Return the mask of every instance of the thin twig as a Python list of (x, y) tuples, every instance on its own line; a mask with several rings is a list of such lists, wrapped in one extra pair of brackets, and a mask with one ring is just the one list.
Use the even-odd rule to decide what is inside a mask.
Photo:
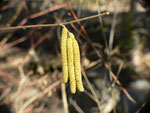
[(51, 32), (51, 30), (48, 31), (48, 32), (41, 36), (37, 42), (36, 42), (34, 46), (35, 48), (39, 45), (48, 37)]
[(67, 98), (65, 84), (63, 83), (61, 83), (62, 96), (64, 109), (64, 113), (69, 113), (68, 106)]
[(22, 29), (32, 28), (39, 27), (46, 27), (59, 26), (68, 24), (75, 23), (79, 21), (82, 21), (90, 19), (95, 18), (100, 16), (109, 15), (109, 12), (105, 12), (105, 13), (100, 14), (87, 17), (76, 20), (71, 21), (67, 22), (60, 23), (54, 24), (45, 24), (33, 25), (21, 26), (7, 27), (0, 28), (0, 31), (9, 30)]
[(46, 80), (48, 78), (48, 74), (47, 74), (43, 76), (37, 80), (33, 81), (35, 82), (29, 82), (31, 83), (27, 84), (27, 86), (31, 86), (29, 87), (36, 85), (36, 84), (41, 82), (42, 81)]
[(9, 26), (17, 19), (21, 12), (23, 7), (21, 6), (23, 5), (19, 5), (16, 12), (11, 18), (11, 20), (10, 18), (6, 25), (7, 26)]
[[(22, 10), (22, 5), (19, 5), (16, 12), (13, 16), (14, 17), (11, 17), (9, 21), (8, 21), (6, 25), (7, 27), (11, 26), (12, 23), (17, 19), (20, 14)], [(0, 46), (3, 46), (13, 34), (13, 32), (9, 33), (4, 37), (0, 43)]]
[(77, 20), (77, 22), (80, 26), (85, 35), (89, 38), (89, 37), (84, 27), (83, 25), (82, 27), (82, 25), (77, 17), (70, 4), (68, 1), (69, 0), (65, 0), (67, 4), (67, 5), (71, 12), (75, 20)]
[(20, 43), (25, 41), (25, 40), (29, 37), (25, 36), (23, 37), (22, 37), (14, 41), (7, 44), (2, 47), (2, 50), (7, 49)]
[(19, 24), (20, 25), (24, 25), (28, 20), (29, 19), (33, 19), (46, 14), (53, 11), (57, 10), (66, 6), (66, 4), (62, 4), (60, 5), (56, 5), (58, 6), (51, 7), (48, 9), (46, 9), (40, 12), (33, 14), (29, 16), (28, 16), (22, 20)]
[(87, 83), (89, 88), (90, 88), (91, 92), (93, 95), (96, 101), (99, 111), (100, 112), (101, 111), (100, 102), (98, 96), (97, 97), (96, 93), (93, 88), (92, 85), (88, 79), (86, 74), (83, 68), (82, 69), (82, 73), (84, 78)]
[(43, 96), (55, 87), (59, 85), (60, 84), (60, 80), (59, 80), (55, 82), (48, 87), (42, 92), (39, 93), (35, 95), (25, 102), (21, 108), (19, 109), (20, 113), (23, 111), (31, 104), (39, 98)]
[(137, 113), (141, 113), (143, 108), (145, 107), (146, 103), (143, 103), (140, 108), (135, 112)]
[[(12, 42), (8, 43), (4, 45), (1, 45), (2, 47), (1, 46), (2, 50), (7, 49), (13, 46), (15, 46), (15, 45), (20, 43), (26, 40), (31, 36), (32, 36), (32, 35), (36, 30), (38, 28), (33, 28), (35, 29), (31, 29), (27, 35), (27, 36), (22, 37)], [(39, 24), (41, 24), (45, 23), (45, 21), (40, 21)]]
[(111, 53), (113, 46), (114, 36), (116, 23), (117, 21), (117, 16), (118, 12), (117, 8), (118, 10), (116, 3), (116, 1), (114, 1), (114, 6), (115, 4), (114, 8), (115, 6), (115, 12), (114, 12), (112, 24), (110, 33), (109, 44), (109, 55), (113, 54)]
[(105, 64), (105, 66), (108, 70), (110, 74), (110, 75), (120, 87), (121, 90), (123, 91), (130, 101), (132, 101), (135, 105), (137, 103), (131, 96), (127, 91), (126, 89), (122, 87), (122, 85), (113, 72), (112, 72), (107, 64)]
[[(117, 72), (116, 77), (118, 78), (119, 75), (121, 71), (123, 66), (123, 62), (122, 61)], [(114, 87), (116, 82), (115, 79), (112, 84), (112, 87)]]
[(82, 27), (82, 25), (77, 17), (70, 4), (68, 1), (69, 0), (65, 0), (67, 4), (67, 5), (71, 12), (73, 16), (77, 21), (77, 22), (80, 26), (82, 30), (86, 37), (85, 38), (94, 50), (98, 56), (100, 58), (101, 58), (101, 54), (99, 52), (95, 47), (94, 45), (93, 47), (93, 44), (86, 31), (84, 27), (83, 25)]
[(13, 32), (8, 33), (5, 37), (3, 37), (0, 43), (0, 45), (1, 47), (5, 45), (8, 40), (13, 34)]
[(53, 11), (56, 10), (57, 10), (66, 6), (66, 4), (60, 4), (62, 5), (53, 6), (55, 7), (50, 7), (50, 8), (45, 10), (32, 15), (28, 18), (32, 19), (38, 17)]
[[(99, 16), (100, 26), (102, 30), (102, 33), (104, 40), (107, 51), (108, 51), (108, 47), (106, 33), (104, 31), (104, 27), (102, 18)], [(97, 0), (98, 10), (98, 14), (101, 14), (100, 6), (98, 0)]]
[(69, 98), (69, 101), (78, 112), (79, 113), (85, 113), (78, 105), (72, 98)]
[(97, 103), (95, 97), (90, 93), (86, 90), (83, 92), (91, 98), (91, 99)]
[[(80, 28), (78, 31), (78, 29), (75, 25), (71, 23), (72, 28), (80, 35), (78, 36), (84, 37), (82, 38), (86, 39), (86, 37), (82, 32)], [(82, 40), (79, 38), (77, 38), (78, 42), (81, 44), (83, 44)]]

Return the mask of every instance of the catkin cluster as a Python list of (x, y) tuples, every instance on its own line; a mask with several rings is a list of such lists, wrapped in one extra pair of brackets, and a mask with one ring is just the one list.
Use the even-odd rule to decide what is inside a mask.
[(68, 77), (70, 81), (70, 90), (72, 94), (73, 92), (73, 95), (76, 91), (76, 87), (79, 91), (83, 92), (84, 90), (84, 89), (82, 81), (82, 77), (80, 63), (80, 55), (79, 46), (76, 40), (75, 39), (74, 35), (67, 30), (67, 28), (63, 27), (61, 39), (61, 47), (62, 63), (62, 67), (63, 77), (62, 79), (63, 83), (67, 83), (68, 81)]

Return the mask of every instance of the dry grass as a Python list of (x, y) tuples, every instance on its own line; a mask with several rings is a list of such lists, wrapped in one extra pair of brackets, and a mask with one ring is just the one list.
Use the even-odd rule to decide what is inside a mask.
[[(121, 98), (121, 91), (132, 103), (136, 103), (136, 100), (130, 95), (132, 89), (128, 89), (124, 88), (125, 85), (129, 85), (124, 76), (131, 77), (132, 81), (143, 78), (150, 80), (149, 65), (148, 61), (150, 60), (149, 52), (145, 53), (142, 50), (146, 49), (148, 52), (148, 49), (138, 45), (142, 44), (144, 45), (146, 41), (140, 42), (140, 35), (131, 34), (135, 42), (128, 52), (122, 51), (127, 46), (126, 44), (122, 50), (118, 36), (122, 33), (118, 27), (122, 18), (121, 14), (130, 11), (130, 4), (129, 0), (124, 0), (123, 2), (115, 0), (113, 2), (109, 0), (104, 1), (102, 0), (86, 0), (86, 4), (84, 0), (76, 0), (68, 1), (68, 0), (56, 2), (50, 2), (51, 7), (46, 4), (50, 0), (44, 0), (40, 8), (39, 7), (37, 2), (32, 1), (28, 3), (24, 1), (5, 4), (0, 9), (3, 13), (1, 16), (5, 16), (6, 20), (2, 17), (3, 22), (0, 26), (2, 28), (0, 31), (0, 86), (0, 105), (9, 105), (12, 112), (15, 113), (59, 113), (80, 112), (78, 113), (97, 112), (108, 113), (112, 111), (115, 113), (122, 108), (118, 108), (117, 105)], [(60, 25), (64, 22), (67, 28), (75, 34), (79, 43), (81, 51), (82, 73), (84, 78), (83, 82), (85, 89), (84, 93), (77, 92), (75, 95), (71, 95), (69, 89), (69, 85), (61, 83), (62, 71), (61, 73), (60, 46), (60, 33), (61, 35)], [(100, 17), (98, 22), (95, 18), (95, 20), (90, 20), (90, 17), (84, 19), (89, 21), (81, 22), (80, 17), (86, 17), (81, 14), (85, 12), (85, 16), (87, 11), (86, 9), (90, 10), (89, 13), (96, 11), (99, 15), (97, 17), (104, 11), (110, 11), (111, 15), (107, 17)], [(4, 26), (10, 27), (15, 25), (19, 28), (18, 26), (31, 25), (38, 25), (28, 29), (20, 26), (21, 30), (4, 30)], [(49, 24), (52, 27), (44, 28), (39, 28), (38, 24), (44, 24), (45, 26)], [(131, 29), (131, 32), (142, 34), (143, 31)], [(136, 65), (135, 61), (138, 56), (140, 64)], [(133, 73), (128, 72), (132, 67), (135, 68)], [(11, 12), (11, 18), (6, 19), (9, 13), (7, 11)], [(128, 70), (126, 74), (120, 72)], [(134, 54), (136, 49), (139, 54)], [(129, 54), (132, 59), (127, 59)], [(15, 11), (10, 11), (14, 7)], [(129, 25), (127, 25), (129, 33)], [(139, 41), (134, 37), (138, 37)], [(136, 21), (140, 21), (143, 26), (141, 21), (137, 19)], [(35, 12), (33, 13), (32, 7)], [(147, 36), (145, 32), (144, 36)], [(144, 69), (144, 72), (140, 71)], [(7, 13), (4, 14), (5, 10)], [(67, 6), (67, 8), (62, 8)]]

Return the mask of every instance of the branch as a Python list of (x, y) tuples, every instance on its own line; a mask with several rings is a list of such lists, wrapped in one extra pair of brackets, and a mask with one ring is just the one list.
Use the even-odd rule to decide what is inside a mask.
[(71, 21), (67, 22), (60, 23), (54, 24), (47, 24), (33, 25), (21, 26), (7, 27), (0, 28), (0, 31), (9, 30), (21, 29), (25, 29), (24, 30), (28, 28), (32, 28), (41, 27), (49, 27), (56, 26), (60, 26), (68, 24), (75, 23), (77, 22), (86, 20), (98, 17), (100, 16), (109, 15), (109, 12), (105, 12), (105, 13), (100, 14), (87, 17), (76, 20)]

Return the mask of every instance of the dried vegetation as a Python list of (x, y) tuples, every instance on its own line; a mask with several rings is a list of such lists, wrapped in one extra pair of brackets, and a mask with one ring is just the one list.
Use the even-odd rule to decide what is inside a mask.
[[(13, 0), (13, 2), (10, 0), (0, 1), (0, 112), (5, 113), (63, 113), (61, 112), (70, 113), (107, 113), (111, 112), (118, 113), (132, 113), (137, 111), (139, 112), (147, 103), (146, 98), (148, 98), (150, 93), (149, 80), (150, 82), (150, 34), (150, 19), (145, 9), (140, 6), (137, 2), (133, 3), (129, 0), (119, 1), (121, 0), (72, 0), (68, 2), (68, 0)], [(81, 51), (81, 56), (83, 83), (85, 90), (83, 93), (79, 92), (73, 95), (70, 93), (69, 84), (64, 85), (61, 81), (62, 79), (62, 71), (60, 50), (61, 30), (60, 26), (47, 27), (45, 28), (40, 27), (15, 29), (13, 30), (1, 30), (6, 27), (30, 25), (45, 24), (52, 24), (74, 20), (92, 15), (99, 14), (105, 11), (110, 11), (110, 16), (104, 16), (94, 19), (90, 19), (85, 21), (67, 24), (66, 27), (75, 34), (77, 40)]]

